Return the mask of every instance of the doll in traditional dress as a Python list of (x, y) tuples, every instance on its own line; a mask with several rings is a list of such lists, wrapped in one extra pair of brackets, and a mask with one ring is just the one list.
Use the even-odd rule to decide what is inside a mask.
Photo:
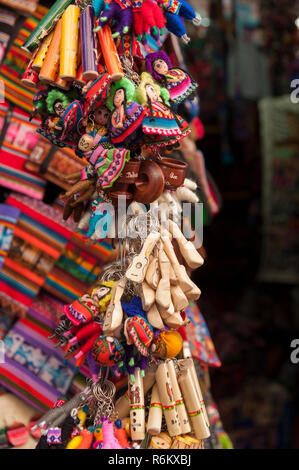
[(106, 105), (112, 111), (111, 120), (111, 127), (110, 136), (112, 143), (124, 146), (128, 146), (134, 142), (138, 141), (142, 136), (141, 127), (143, 119), (145, 115), (145, 111), (142, 106), (135, 101), (135, 87), (132, 81), (127, 78), (122, 79), (112, 83), (109, 96)]
[(53, 134), (57, 136), (61, 135), (63, 130), (63, 126), (62, 117), (66, 108), (70, 104), (70, 100), (66, 94), (59, 90), (53, 88), (48, 94), (46, 100), (47, 109), (50, 115), (47, 119), (45, 124), (48, 131)]
[(196, 82), (194, 82), (188, 74), (178, 67), (172, 67), (170, 59), (164, 51), (161, 50), (156, 52), (148, 54), (146, 57), (146, 67), (148, 72), (159, 82), (168, 89), (170, 96), (170, 100), (172, 104), (178, 104), (185, 100), (188, 96), (190, 98), (198, 86)]
[(159, 86), (148, 72), (144, 72), (141, 76), (141, 82), (137, 90), (137, 99), (144, 108), (146, 114), (142, 125), (142, 129), (147, 138), (146, 144), (154, 144), (158, 146), (165, 146), (174, 144), (191, 132), (187, 123), (187, 122), (170, 110), (169, 103), (170, 96), (167, 89)]

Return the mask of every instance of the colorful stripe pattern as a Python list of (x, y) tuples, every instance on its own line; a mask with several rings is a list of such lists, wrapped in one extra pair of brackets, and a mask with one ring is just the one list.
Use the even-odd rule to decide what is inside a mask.
[(195, 303), (191, 303), (185, 311), (186, 315), (191, 322), (185, 327), (193, 358), (199, 361), (203, 366), (212, 367), (221, 367), (221, 362), (218, 357), (205, 320), (198, 307)]
[(0, 185), (15, 191), (18, 191), (29, 196), (40, 200), (43, 199), (46, 182), (43, 178), (25, 168), (25, 164), (33, 147), (37, 144), (39, 137), (36, 133), (36, 127), (39, 121), (35, 120), (29, 124), (29, 115), (18, 108), (14, 108), (10, 123), (7, 130), (0, 152)]
[(4, 305), (9, 306), (12, 311), (16, 311), (23, 316), (42, 286), (48, 274), (52, 269), (72, 233), (70, 224), (63, 222), (61, 211), (54, 207), (23, 195), (13, 194), (6, 200), (8, 204), (21, 211), (15, 227), (11, 245), (0, 272), (0, 302)]
[(12, 45), (8, 51), (4, 60), (0, 68), (0, 80), (4, 81), (5, 89), (5, 98), (26, 111), (31, 113), (32, 107), (32, 99), (37, 90), (23, 85), (21, 79), (24, 73), (30, 58), (30, 56), (20, 48), (41, 20), (48, 10), (46, 7), (39, 5), (34, 13), (26, 19), (22, 27), (18, 33)]
[(7, 204), (0, 204), (0, 270), (11, 244), (13, 236), (14, 229), (19, 216), (20, 212), (17, 208), (12, 207)]
[(91, 284), (95, 282), (101, 270), (101, 267), (110, 259), (112, 252), (112, 247), (106, 242), (87, 244), (85, 235), (78, 233), (73, 233), (52, 270), (47, 277), (44, 288), (51, 293), (66, 303), (70, 303), (82, 295), (87, 291)]
[(44, 411), (53, 406), (58, 397), (67, 393), (74, 375), (74, 361), (68, 361), (67, 365), (63, 365), (63, 351), (55, 348), (48, 338), (55, 324), (55, 319), (51, 318), (48, 311), (52, 309), (54, 300), (49, 299), (49, 305), (47, 305), (47, 297), (43, 295), (42, 302), (36, 303), (28, 312), (26, 319), (19, 320), (4, 338), (5, 350), (5, 362), (0, 365), (0, 383), (40, 411)]

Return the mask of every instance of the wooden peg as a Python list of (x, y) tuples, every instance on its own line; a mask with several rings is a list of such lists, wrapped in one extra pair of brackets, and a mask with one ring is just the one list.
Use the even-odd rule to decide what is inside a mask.
[(141, 251), (138, 255), (134, 257), (131, 263), (126, 272), (126, 278), (134, 282), (139, 283), (143, 282), (145, 275), (147, 266), (149, 261), (149, 257), (153, 249), (157, 242), (160, 238), (160, 234), (157, 232), (151, 232), (146, 239), (144, 243)]

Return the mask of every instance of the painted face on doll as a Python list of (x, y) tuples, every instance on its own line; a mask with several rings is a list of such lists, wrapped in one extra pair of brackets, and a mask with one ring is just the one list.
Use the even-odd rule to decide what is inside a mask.
[(123, 88), (119, 88), (115, 93), (113, 101), (115, 107), (118, 107), (122, 105), (125, 99), (125, 93)]
[(107, 125), (109, 116), (109, 112), (105, 106), (100, 106), (94, 113), (94, 119), (97, 124), (101, 126), (103, 126)]
[(61, 101), (57, 101), (54, 105), (54, 109), (57, 116), (62, 117), (63, 113), (64, 113), (65, 109)]
[(82, 152), (86, 152), (90, 150), (92, 148), (93, 144), (93, 137), (88, 134), (84, 134), (80, 139), (78, 143), (78, 149), (82, 151)]
[(153, 68), (159, 75), (163, 75), (163, 76), (167, 74), (168, 70), (168, 66), (166, 62), (162, 59), (156, 59), (153, 64)]
[(145, 87), (146, 92), (147, 96), (151, 102), (155, 102), (158, 101), (158, 94), (156, 90), (152, 85), (148, 84)]
[(103, 299), (106, 295), (110, 293), (111, 289), (110, 287), (104, 286), (100, 286), (100, 287), (96, 289), (93, 293), (93, 297), (94, 297), (98, 300), (99, 300)]

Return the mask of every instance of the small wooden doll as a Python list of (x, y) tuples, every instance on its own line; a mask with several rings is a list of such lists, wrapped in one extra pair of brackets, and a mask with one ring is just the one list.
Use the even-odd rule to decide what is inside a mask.
[(188, 74), (178, 67), (172, 67), (170, 59), (164, 51), (161, 50), (156, 52), (148, 54), (146, 57), (146, 67), (148, 72), (159, 82), (168, 89), (170, 95), (170, 99), (173, 104), (178, 104), (180, 103), (192, 95), (198, 86), (196, 82), (194, 82)]

